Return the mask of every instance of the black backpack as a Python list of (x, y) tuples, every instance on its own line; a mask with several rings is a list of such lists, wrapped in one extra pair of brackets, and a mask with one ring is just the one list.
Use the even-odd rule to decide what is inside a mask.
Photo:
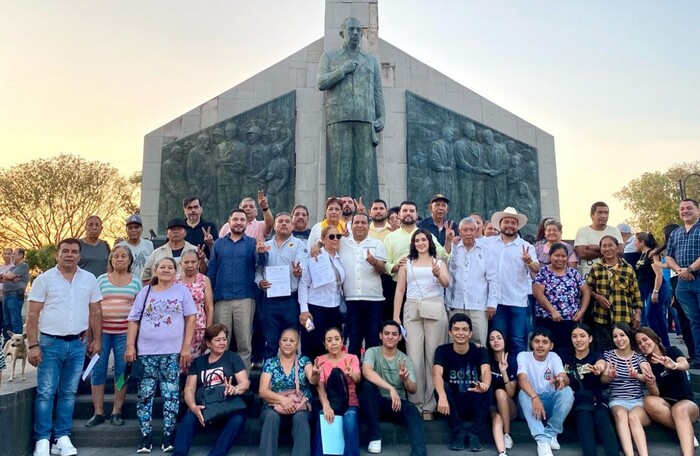
[(325, 386), (326, 393), (331, 407), (336, 415), (343, 415), (347, 410), (349, 406), (349, 394), (348, 381), (342, 370), (335, 366), (331, 371), (327, 379)]

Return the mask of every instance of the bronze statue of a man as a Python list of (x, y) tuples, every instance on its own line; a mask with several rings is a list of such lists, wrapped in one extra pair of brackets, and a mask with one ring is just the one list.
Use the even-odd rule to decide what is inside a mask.
[(384, 106), (379, 63), (374, 56), (360, 49), (362, 30), (359, 20), (349, 16), (343, 21), (340, 34), (343, 39), (343, 45), (341, 49), (330, 50), (324, 53), (319, 64), (318, 89), (325, 92), (327, 153), (327, 194), (361, 196), (367, 201), (372, 201), (379, 197), (376, 154), (375, 148), (379, 141), (378, 134), (384, 127)]

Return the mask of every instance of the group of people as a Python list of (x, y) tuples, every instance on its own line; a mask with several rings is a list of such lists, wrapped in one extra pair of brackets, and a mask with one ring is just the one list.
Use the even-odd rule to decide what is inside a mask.
[[(693, 449), (692, 423), (699, 417), (685, 373), (693, 364), (668, 343), (664, 305), (671, 295), (664, 270), (678, 276), (675, 294), (690, 322), (689, 336), (700, 332), (700, 311), (694, 284), (700, 265), (697, 201), (683, 200), (679, 213), (686, 227), (674, 230), (660, 248), (649, 233), (637, 233), (634, 243), (639, 257), (633, 265), (623, 259), (624, 238), (618, 229), (607, 225), (608, 206), (600, 201), (591, 207), (591, 225), (579, 229), (573, 246), (562, 242), (562, 226), (556, 219), (543, 219), (537, 238), (529, 242), (519, 234), (529, 219), (512, 207), (494, 213), (489, 221), (475, 212), (457, 222), (448, 219), (449, 199), (440, 193), (430, 199), (431, 216), (419, 221), (417, 204), (406, 200), (397, 207), (398, 228), (390, 223), (387, 203), (375, 199), (368, 208), (350, 196), (328, 198), (323, 220), (309, 228), (309, 211), (303, 204), (273, 216), (264, 193), (242, 200), (221, 229), (202, 218), (202, 201), (195, 195), (183, 200), (184, 217), (168, 221), (166, 241), (158, 248), (142, 237), (143, 225), (138, 214), (127, 218), (126, 237), (112, 248), (100, 238), (101, 220), (94, 215), (86, 221), (86, 238), (61, 240), (56, 253), (57, 266), (36, 278), (29, 295), (26, 331), (30, 363), (39, 366), (35, 426), (36, 456), (48, 455), (52, 437), (54, 454), (76, 454), (70, 439), (74, 398), (85, 353), (101, 355), (91, 377), (95, 413), (85, 426), (124, 425), (121, 413), (126, 388), (115, 387), (115, 400), (109, 416), (103, 408), (109, 356), (113, 354), (116, 383), (137, 360), (144, 370), (138, 384), (137, 413), (143, 438), (137, 452), (150, 453), (153, 443), (152, 406), (157, 384), (164, 401), (161, 449), (186, 455), (197, 427), (205, 425), (201, 396), (207, 388), (221, 387), (225, 396), (245, 395), (250, 385), (249, 371), (261, 367), (259, 396), (263, 400), (261, 454), (276, 454), (280, 423), (290, 420), (295, 443), (293, 454), (323, 454), (319, 431), (312, 441), (310, 424), (342, 415), (347, 455), (359, 454), (358, 416), (368, 425), (370, 454), (382, 451), (379, 419), (392, 418), (407, 425), (413, 454), (426, 454), (422, 421), (444, 414), (451, 432), (450, 449), (481, 450), (480, 434), (491, 417), (494, 440), (501, 456), (511, 447), (510, 422), (520, 408), (543, 455), (551, 454), (570, 408), (575, 410), (580, 433), (601, 432), (608, 455), (618, 446), (608, 417), (611, 410), (624, 454), (646, 454), (643, 427), (650, 418), (677, 429), (684, 454)], [(212, 454), (225, 454), (242, 428), (246, 415), (240, 410), (230, 416)], [(190, 410), (174, 434), (181, 393), (179, 377), (185, 377), (184, 400)], [(584, 454), (594, 454), (595, 446), (582, 438)], [(0, 275), (13, 284), (20, 272)], [(57, 394), (58, 405), (54, 422), (50, 411)], [(338, 390), (348, 392), (339, 407)], [(259, 205), (264, 220), (257, 219)]]

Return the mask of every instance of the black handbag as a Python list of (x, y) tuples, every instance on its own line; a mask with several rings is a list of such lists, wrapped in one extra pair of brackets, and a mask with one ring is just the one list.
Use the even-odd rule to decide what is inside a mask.
[(203, 405), (202, 414), (205, 422), (210, 422), (230, 415), (238, 411), (246, 409), (247, 405), (239, 395), (225, 395), (225, 384), (210, 385), (213, 376), (220, 376), (216, 371), (209, 373), (205, 379), (204, 385), (197, 393), (199, 397), (199, 405)]
[[(126, 384), (138, 384), (143, 378), (145, 374), (145, 367), (143, 363), (143, 359), (138, 356), (138, 348), (136, 345), (137, 358), (132, 362), (127, 363), (125, 370)], [(144, 304), (138, 321), (140, 325), (147, 303), (148, 297), (151, 291), (151, 285), (149, 285), (144, 300)], [(138, 331), (136, 337), (136, 342), (138, 339)]]

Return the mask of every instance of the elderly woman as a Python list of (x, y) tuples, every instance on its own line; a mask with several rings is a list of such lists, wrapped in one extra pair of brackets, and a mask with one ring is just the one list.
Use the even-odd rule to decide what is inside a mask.
[[(186, 456), (197, 432), (206, 426), (202, 410), (205, 408), (200, 397), (207, 388), (224, 385), (224, 395), (229, 396), (241, 395), (247, 391), (250, 385), (245, 365), (238, 354), (228, 350), (228, 328), (221, 324), (215, 324), (206, 328), (203, 336), (209, 353), (196, 358), (190, 366), (184, 392), (184, 397), (189, 410), (178, 427), (174, 447), (174, 454), (180, 456)], [(225, 420), (225, 424), (208, 456), (226, 456), (244, 425), (246, 417), (245, 408), (219, 418), (220, 422)]]
[(176, 283), (180, 283), (186, 286), (191, 294), (197, 310), (194, 333), (191, 345), (191, 350), (193, 358), (202, 354), (206, 348), (204, 344), (204, 337), (205, 329), (213, 324), (214, 313), (213, 294), (210, 280), (206, 275), (199, 272), (199, 264), (200, 260), (198, 251), (194, 249), (188, 249), (181, 254), (180, 265), (183, 273), (176, 275)]
[[(261, 440), (259, 450), (260, 456), (277, 456), (279, 431), (282, 420), (291, 421), (293, 442), (292, 456), (310, 456), (310, 429), (309, 425), (311, 392), (310, 383), (317, 383), (319, 378), (318, 370), (314, 369), (308, 357), (298, 355), (299, 333), (296, 329), (290, 328), (282, 332), (279, 343), (279, 356), (265, 361), (260, 379), (259, 396), (265, 402), (260, 418), (262, 423)], [(297, 390), (300, 400), (292, 397), (287, 393)]]
[(637, 328), (641, 321), (642, 301), (633, 268), (623, 259), (619, 257), (618, 240), (614, 236), (606, 235), (599, 242), (600, 250), (602, 257), (600, 262), (593, 265), (587, 278), (587, 283), (591, 290), (591, 298), (593, 302), (593, 341), (595, 350), (600, 352), (614, 348), (611, 338), (612, 325), (618, 323), (625, 323)]
[(693, 425), (698, 419), (700, 415), (700, 410), (694, 400), (694, 396), (687, 373), (690, 367), (688, 361), (680, 349), (674, 346), (666, 348), (662, 345), (660, 338), (651, 328), (643, 327), (635, 333), (635, 338), (638, 349), (645, 356), (658, 383), (658, 390), (650, 389), (650, 394), (644, 398), (644, 409), (654, 421), (676, 430), (680, 442), (682, 455), (687, 456), (694, 454), (694, 446), (698, 444), (695, 438)]
[[(576, 269), (567, 265), (568, 251), (564, 243), (556, 243), (551, 246), (549, 253), (550, 264), (544, 264), (535, 278), (532, 287), (534, 296), (537, 300), (535, 326), (548, 328), (552, 333), (555, 352), (564, 360), (568, 357), (571, 345), (571, 332), (575, 323), (581, 320), (588, 307), (590, 299), (590, 290)], [(579, 304), (579, 294), (582, 296)]]
[[(300, 307), (299, 323), (306, 329), (302, 334), (302, 352), (312, 360), (325, 352), (323, 341), (325, 330), (331, 327), (341, 327), (342, 323), (340, 308), (342, 296), (342, 285), (345, 279), (345, 270), (341, 263), (338, 251), (342, 234), (333, 226), (326, 226), (321, 233), (322, 248), (319, 255), (304, 265), (298, 289), (298, 299)], [(315, 269), (316, 265), (326, 269), (326, 277), (332, 277), (330, 281), (321, 282), (322, 278), (320, 271)]]
[(577, 268), (578, 262), (574, 247), (567, 243), (562, 242), (562, 224), (555, 219), (549, 218), (543, 220), (542, 224), (544, 238), (535, 244), (535, 249), (537, 258), (541, 265), (545, 265), (550, 264), (550, 251), (553, 244), (561, 244), (565, 246), (567, 253), (567, 263), (570, 268)]
[[(114, 377), (115, 381), (123, 374), (125, 367), (125, 357), (128, 324), (127, 319), (135, 299), (141, 288), (141, 279), (132, 274), (131, 269), (133, 262), (133, 258), (130, 248), (124, 245), (117, 245), (110, 251), (108, 265), (108, 272), (98, 277), (98, 282), (103, 298), (101, 302), (102, 312), (102, 352), (92, 372), (91, 381), (92, 398), (95, 411), (94, 416), (87, 421), (86, 426), (91, 427), (104, 423), (105, 419), (104, 408), (104, 393), (110, 353), (114, 354)], [(115, 392), (113, 406), (110, 418), (110, 424), (121, 427), (124, 423), (121, 415), (121, 411), (127, 390), (124, 386), (120, 391), (115, 386)]]
[[(406, 342), (407, 354), (414, 365), (417, 388), (416, 394), (409, 394), (409, 399), (422, 411), (424, 419), (430, 420), (437, 407), (434, 391), (433, 379), (431, 375), (435, 352), (438, 346), (446, 342), (448, 321), (443, 298), (444, 288), (450, 285), (450, 275), (444, 262), (436, 258), (436, 246), (430, 232), (425, 229), (418, 229), (413, 233), (408, 257), (404, 267), (399, 269), (394, 304), (394, 320), (403, 322), (406, 332)], [(405, 295), (406, 300), (403, 312), (403, 319), (401, 319), (401, 307)]]
[(179, 389), (178, 380), (180, 369), (189, 365), (191, 358), (190, 344), (192, 339), (197, 311), (189, 291), (185, 286), (174, 282), (178, 265), (172, 257), (164, 257), (157, 261), (155, 268), (155, 274), (150, 283), (137, 296), (128, 318), (127, 344), (125, 358), (127, 362), (133, 362), (139, 357), (144, 367), (144, 374), (138, 384), (137, 411), (142, 438), (136, 453), (150, 453), (152, 448), (152, 407), (157, 382), (164, 401), (163, 407), (164, 425), (161, 447), (165, 453), (173, 450), (172, 437), (179, 405)]

